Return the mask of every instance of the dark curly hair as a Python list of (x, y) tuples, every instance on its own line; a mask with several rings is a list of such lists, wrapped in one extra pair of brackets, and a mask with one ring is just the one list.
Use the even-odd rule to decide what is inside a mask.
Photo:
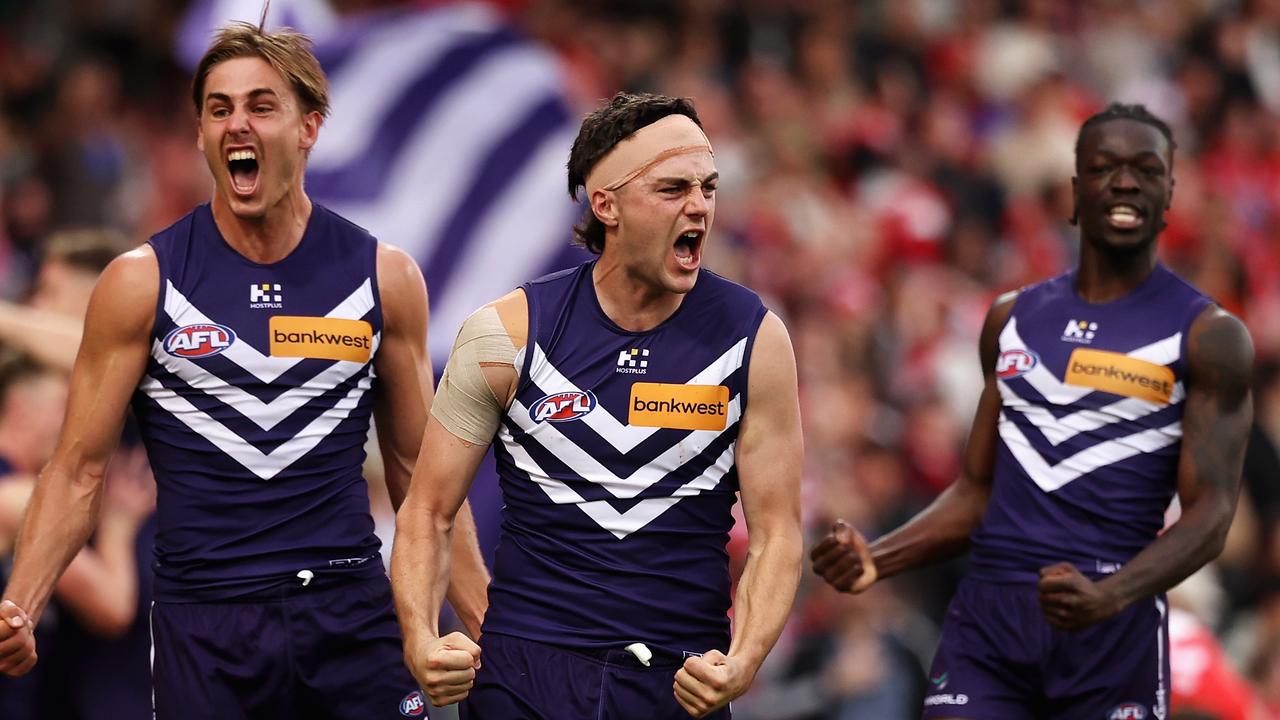
[(1171, 129), (1167, 123), (1146, 109), (1144, 105), (1136, 104), (1111, 103), (1104, 109), (1094, 114), (1085, 120), (1081, 126), (1076, 140), (1075, 151), (1077, 158), (1080, 151), (1082, 138), (1088, 129), (1095, 125), (1115, 119), (1128, 119), (1147, 124), (1157, 129), (1167, 140), (1171, 156), (1176, 147)]
[[(584, 119), (579, 132), (572, 146), (567, 166), (569, 195), (576, 201), (579, 189), (585, 187), (586, 177), (599, 160), (621, 141), (636, 131), (669, 115), (685, 115), (701, 127), (701, 122), (690, 99), (647, 93), (631, 93), (619, 92), (612, 97), (608, 105), (592, 112)], [(603, 253), (605, 241), (605, 227), (588, 205), (579, 223), (574, 227), (575, 243), (595, 254)]]

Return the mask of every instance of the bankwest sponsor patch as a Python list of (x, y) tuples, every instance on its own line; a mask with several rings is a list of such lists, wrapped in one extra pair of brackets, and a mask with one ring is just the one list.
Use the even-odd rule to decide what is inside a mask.
[(721, 385), (693, 385), (650, 383), (632, 383), (628, 424), (635, 426), (694, 430), (722, 430), (726, 427), (729, 396), (729, 388)]
[(270, 356), (312, 358), (367, 362), (372, 355), (372, 327), (367, 321), (318, 317), (286, 316), (272, 316), (269, 322)]
[(1157, 403), (1168, 403), (1175, 385), (1175, 377), (1172, 370), (1164, 366), (1137, 359), (1118, 353), (1081, 348), (1072, 351), (1063, 381), (1067, 384), (1092, 388), (1120, 395), (1137, 398)]

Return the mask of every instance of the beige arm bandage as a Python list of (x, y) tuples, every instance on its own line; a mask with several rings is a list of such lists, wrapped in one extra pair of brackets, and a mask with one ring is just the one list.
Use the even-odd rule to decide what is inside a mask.
[(514, 363), (517, 351), (495, 308), (488, 305), (473, 313), (462, 325), (435, 394), (431, 415), (456, 437), (475, 444), (486, 445), (492, 441), (506, 409), (507, 399), (496, 396), (484, 373), (484, 367), (504, 366), (515, 371)]

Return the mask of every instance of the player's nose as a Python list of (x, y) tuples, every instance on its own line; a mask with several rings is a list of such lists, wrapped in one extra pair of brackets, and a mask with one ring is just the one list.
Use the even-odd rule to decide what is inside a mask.
[(1113, 191), (1130, 191), (1137, 190), (1139, 186), (1135, 170), (1127, 165), (1121, 164), (1113, 174), (1111, 178), (1110, 187)]
[(249, 114), (247, 110), (241, 107), (237, 107), (232, 109), (230, 116), (228, 118), (227, 127), (229, 132), (238, 133), (248, 132), (250, 129), (249, 118)]
[(687, 215), (694, 216), (702, 216), (707, 214), (709, 210), (709, 203), (708, 199), (704, 194), (701, 186), (696, 185), (691, 187), (687, 195), (684, 210)]

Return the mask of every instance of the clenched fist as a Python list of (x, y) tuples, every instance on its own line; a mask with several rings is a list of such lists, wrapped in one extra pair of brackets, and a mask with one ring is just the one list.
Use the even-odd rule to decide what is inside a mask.
[(476, 672), (480, 666), (481, 648), (467, 636), (459, 632), (454, 632), (439, 638), (431, 638), (411, 649), (406, 646), (406, 663), (418, 682), (433, 704), (438, 707), (458, 702), (466, 697), (474, 683)]
[(810, 556), (814, 571), (837, 590), (854, 594), (863, 592), (876, 582), (878, 573), (865, 538), (842, 520), (837, 520), (828, 534), (812, 550)]
[(721, 708), (747, 690), (753, 678), (753, 672), (744, 666), (744, 662), (714, 649), (701, 656), (688, 657), (676, 675), (673, 688), (677, 701), (693, 718), (701, 718), (714, 711)]

